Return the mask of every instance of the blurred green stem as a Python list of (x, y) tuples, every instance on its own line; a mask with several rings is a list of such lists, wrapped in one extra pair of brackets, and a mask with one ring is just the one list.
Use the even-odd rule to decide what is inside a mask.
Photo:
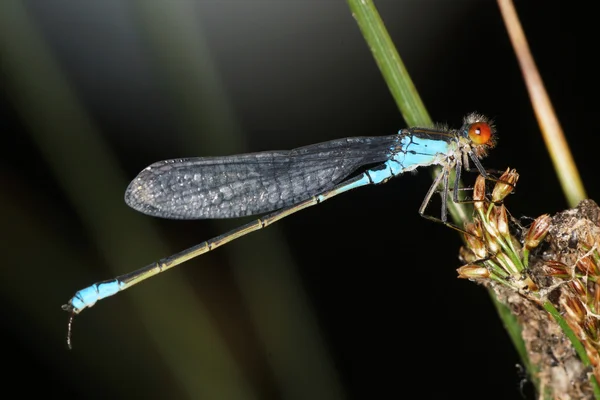
[(521, 25), (512, 0), (498, 0), (498, 4), (507, 28), (508, 33), (519, 63), (534, 111), (541, 129), (542, 134), (556, 173), (566, 198), (570, 207), (575, 207), (579, 202), (588, 197), (574, 159), (545, 87), (542, 79), (530, 50), (525, 34)]
[(347, 0), (353, 15), (356, 20), (382, 74), (405, 120), (409, 126), (432, 126), (432, 121), (397, 51), (373, 2), (369, 0)]

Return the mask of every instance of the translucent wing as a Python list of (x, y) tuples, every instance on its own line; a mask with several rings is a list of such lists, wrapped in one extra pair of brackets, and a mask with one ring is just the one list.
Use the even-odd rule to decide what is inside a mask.
[(222, 157), (176, 159), (157, 162), (144, 169), (129, 185), (125, 194), (125, 202), (133, 208), (148, 215), (173, 219), (209, 219), (238, 217), (264, 213), (295, 204), (332, 188), (357, 169), (364, 165), (383, 162), (387, 160), (398, 144), (399, 135), (377, 137), (360, 137), (339, 139), (285, 151), (271, 151)]

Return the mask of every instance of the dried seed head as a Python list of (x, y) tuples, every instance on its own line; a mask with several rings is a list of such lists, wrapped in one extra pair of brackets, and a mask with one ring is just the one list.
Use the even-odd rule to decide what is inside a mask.
[(507, 170), (501, 175), (492, 192), (492, 202), (496, 203), (502, 201), (506, 197), (513, 191), (519, 176), (515, 169), (511, 170), (508, 167)]
[(596, 282), (594, 286), (594, 291), (593, 306), (595, 310), (599, 310), (600, 308), (600, 283)]
[(485, 245), (490, 254), (497, 254), (500, 250), (501, 248), (496, 239), (498, 237), (497, 232), (495, 237), (491, 235), (490, 230), (491, 229), (486, 229), (484, 232), (484, 238)]
[(547, 214), (544, 214), (536, 219), (532, 224), (529, 229), (525, 237), (525, 245), (526, 249), (530, 250), (538, 246), (545, 237), (549, 230), (551, 221), (551, 217)]
[(590, 251), (596, 242), (596, 240), (594, 236), (591, 232), (587, 231), (585, 235), (585, 238), (579, 238), (579, 243), (584, 251), (586, 252)]
[(587, 256), (577, 261), (576, 265), (579, 270), (583, 273), (587, 275), (597, 276), (598, 274), (598, 267), (593, 261), (591, 257)]
[(509, 256), (502, 252), (498, 252), (496, 255), (496, 261), (501, 265), (503, 269), (511, 275), (516, 276), (514, 277), (520, 278), (521, 275), (518, 268), (513, 261)]
[(486, 179), (481, 175), (479, 175), (476, 180), (473, 190), (473, 197), (474, 205), (475, 209), (479, 210), (483, 210), (485, 207), (485, 185)]
[(488, 218), (484, 221), (483, 226), (489, 235), (494, 238), (499, 238), (500, 234), (497, 224), (498, 220), (497, 213), (498, 215), (498, 207), (493, 206), (490, 211)]
[(540, 289), (539, 288), (535, 282), (528, 276), (524, 275), (523, 283), (527, 288), (527, 289), (531, 291), (536, 292)]
[(465, 230), (475, 236), (481, 239), (483, 235), (482, 230), (481, 222), (479, 219), (475, 219), (474, 223), (469, 223), (465, 224)]
[(509, 229), (507, 213), (506, 208), (502, 204), (499, 208), (498, 206), (498, 211), (496, 217), (497, 221), (496, 224), (499, 232), (502, 236), (507, 237), (509, 234)]
[(466, 265), (456, 269), (459, 275), (458, 277), (462, 279), (484, 279), (489, 277), (490, 275), (489, 271), (484, 267), (476, 265)]
[(553, 260), (548, 260), (544, 265), (545, 268), (549, 276), (568, 276), (571, 274), (567, 265), (561, 262)]
[[(586, 319), (583, 324), (586, 332), (586, 336), (590, 337), (591, 340), (597, 340), (599, 332), (598, 327), (599, 329), (598, 319), (594, 318), (586, 318)], [(595, 353), (597, 354), (597, 350)]]
[(574, 294), (575, 293), (582, 298), (587, 298), (587, 289), (585, 285), (578, 279), (574, 279), (568, 282), (569, 287), (573, 290)]
[(464, 263), (473, 263), (477, 261), (478, 261), (478, 259), (474, 252), (470, 249), (464, 246), (461, 246), (459, 250), (459, 260)]
[(479, 259), (484, 259), (487, 255), (486, 248), (483, 241), (477, 237), (467, 234), (464, 236), (468, 247), (475, 255)]
[(580, 323), (584, 321), (586, 314), (585, 308), (579, 299), (572, 297), (568, 297), (561, 301), (561, 305), (565, 312), (568, 317), (580, 324)]

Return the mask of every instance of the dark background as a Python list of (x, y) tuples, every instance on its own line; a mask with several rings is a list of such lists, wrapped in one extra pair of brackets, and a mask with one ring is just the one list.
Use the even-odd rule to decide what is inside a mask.
[[(406, 391), (437, 398), (519, 398), (519, 360), (485, 290), (470, 282), (456, 279), (460, 238), (453, 231), (418, 217), (417, 210), (431, 180), (429, 170), (407, 175), (377, 187), (366, 187), (304, 211), (103, 302), (74, 320), (74, 350), (66, 350), (65, 338), (68, 315), (59, 308), (75, 291), (92, 283), (128, 272), (226, 231), (244, 221), (174, 221), (153, 219), (127, 208), (121, 198), (128, 182), (154, 160), (289, 148), (346, 136), (389, 135), (406, 126), (344, 1), (208, 1), (108, 0), (92, 2), (7, 0), (0, 3), (0, 103), (2, 211), (1, 317), (5, 390), (13, 385), (24, 397), (41, 392), (66, 398), (126, 398), (137, 397), (229, 399), (317, 399), (401, 397)], [(554, 213), (567, 207), (542, 139), (496, 3), (492, 1), (377, 1), (378, 9), (433, 119), (458, 128), (467, 112), (478, 111), (496, 119), (500, 144), (483, 163), (490, 168), (516, 167), (521, 175), (517, 193), (506, 204), (516, 216)], [(517, 1), (517, 7), (534, 56), (581, 171), (590, 198), (599, 198), (593, 168), (582, 168), (594, 158), (597, 133), (576, 124), (591, 119), (591, 107), (575, 89), (576, 53), (575, 18), (567, 18), (569, 3)]]

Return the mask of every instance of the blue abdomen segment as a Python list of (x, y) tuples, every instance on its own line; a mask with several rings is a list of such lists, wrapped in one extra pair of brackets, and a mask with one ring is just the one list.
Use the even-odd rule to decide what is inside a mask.
[(383, 164), (379, 167), (368, 170), (366, 173), (370, 179), (371, 183), (375, 184), (379, 184), (384, 182), (388, 179), (403, 172), (401, 169), (398, 169), (399, 163), (388, 160)]
[(125, 284), (117, 279), (97, 283), (78, 291), (69, 302), (73, 313), (77, 314), (86, 308), (92, 307), (97, 301), (113, 295), (122, 290)]
[(451, 150), (452, 142), (441, 139), (434, 139), (419, 137), (415, 135), (405, 135), (400, 142), (400, 150), (390, 159), (392, 169), (395, 175), (403, 172), (407, 170), (412, 170), (421, 166), (427, 166), (440, 163), (440, 157), (444, 157), (448, 155)]
[(439, 163), (449, 153), (450, 149), (451, 143), (442, 139), (434, 139), (419, 137), (415, 135), (406, 135), (400, 140), (398, 148), (394, 149), (389, 159), (379, 167), (371, 169), (367, 171), (372, 183), (377, 184), (381, 183), (392, 177), (421, 166), (426, 166)]
[(388, 160), (379, 166), (366, 171), (361, 179), (355, 180), (337, 191), (344, 191), (352, 189), (368, 184), (380, 184), (393, 177), (421, 166), (426, 166), (439, 163), (443, 160), (450, 150), (451, 143), (442, 139), (434, 139), (419, 137), (415, 135), (405, 135), (399, 142), (399, 146), (392, 149)]

